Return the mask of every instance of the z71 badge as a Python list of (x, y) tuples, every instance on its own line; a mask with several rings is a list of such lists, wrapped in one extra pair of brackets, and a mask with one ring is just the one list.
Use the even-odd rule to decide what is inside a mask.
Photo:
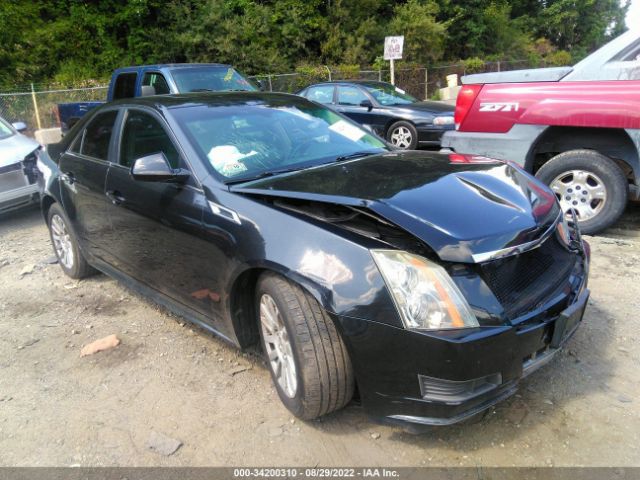
[(516, 113), (519, 109), (519, 102), (493, 102), (491, 103), (481, 103), (479, 111), (482, 112), (498, 112), (496, 111), (508, 112), (515, 111)]

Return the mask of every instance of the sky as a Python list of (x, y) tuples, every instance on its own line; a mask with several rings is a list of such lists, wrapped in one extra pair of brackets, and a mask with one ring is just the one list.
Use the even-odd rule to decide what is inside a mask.
[(631, 0), (631, 4), (627, 14), (626, 20), (627, 26), (631, 29), (640, 29), (640, 0)]

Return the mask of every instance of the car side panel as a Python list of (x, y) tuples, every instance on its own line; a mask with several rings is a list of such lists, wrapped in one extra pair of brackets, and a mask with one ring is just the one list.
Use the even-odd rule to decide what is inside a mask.
[(488, 84), (483, 86), (470, 111), (458, 129), (462, 132), (483, 132), (506, 133), (516, 124), (635, 129), (640, 128), (640, 81), (607, 81), (605, 82), (551, 82), (504, 84)]
[(105, 183), (109, 162), (86, 158), (72, 153), (66, 153), (61, 156), (59, 165), (61, 184), (60, 195), (65, 212), (73, 228), (84, 248), (90, 255), (102, 258), (105, 238), (111, 228), (107, 215), (107, 199), (105, 195)]
[[(241, 274), (249, 269), (263, 269), (276, 271), (302, 285), (330, 312), (387, 323), (392, 319), (395, 325), (401, 325), (397, 312), (383, 280), (364, 241), (360, 238), (357, 244), (348, 233), (326, 224), (317, 224), (307, 217), (277, 208), (258, 198), (221, 190), (206, 190), (207, 197), (216, 204), (234, 212), (251, 212), (251, 218), (261, 218), (259, 226), (249, 218), (239, 213), (238, 223), (223, 218), (211, 212), (205, 212), (204, 222), (208, 237), (225, 256), (221, 257), (209, 257), (202, 260), (209, 263), (209, 268), (220, 271), (220, 293), (226, 315), (230, 315), (231, 294), (236, 281)], [(372, 241), (370, 247), (382, 247)]]

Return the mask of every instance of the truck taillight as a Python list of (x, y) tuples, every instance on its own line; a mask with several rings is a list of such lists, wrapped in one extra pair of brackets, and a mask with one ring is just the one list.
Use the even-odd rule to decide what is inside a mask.
[(469, 112), (483, 85), (479, 85), (464, 85), (459, 92), (457, 98), (454, 119), (457, 130), (460, 126)]

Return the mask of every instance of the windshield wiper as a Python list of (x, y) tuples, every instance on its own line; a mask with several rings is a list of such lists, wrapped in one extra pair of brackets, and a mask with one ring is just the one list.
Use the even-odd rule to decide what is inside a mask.
[(236, 88), (228, 89), (222, 89), (218, 90), (206, 88), (198, 88), (190, 90), (190, 92), (250, 92), (253, 90)]
[(254, 176), (236, 179), (232, 179), (229, 181), (225, 182), (225, 184), (230, 185), (247, 182), (253, 181), (282, 174), (306, 169), (307, 167), (294, 167), (283, 169), (266, 171)]
[[(307, 165), (276, 170), (271, 170), (262, 172), (254, 176), (235, 179), (231, 179), (225, 182), (226, 185), (230, 185), (248, 182), (292, 172), (309, 169), (317, 166), (328, 165), (325, 163), (318, 165)], [(339, 162), (350, 159), (374, 155), (381, 152), (369, 151), (361, 151), (337, 157), (334, 162)]]
[(356, 158), (369, 156), (374, 155), (381, 152), (369, 151), (359, 151), (361, 152), (356, 152), (349, 154), (338, 156), (335, 160), (335, 162), (340, 162)]

